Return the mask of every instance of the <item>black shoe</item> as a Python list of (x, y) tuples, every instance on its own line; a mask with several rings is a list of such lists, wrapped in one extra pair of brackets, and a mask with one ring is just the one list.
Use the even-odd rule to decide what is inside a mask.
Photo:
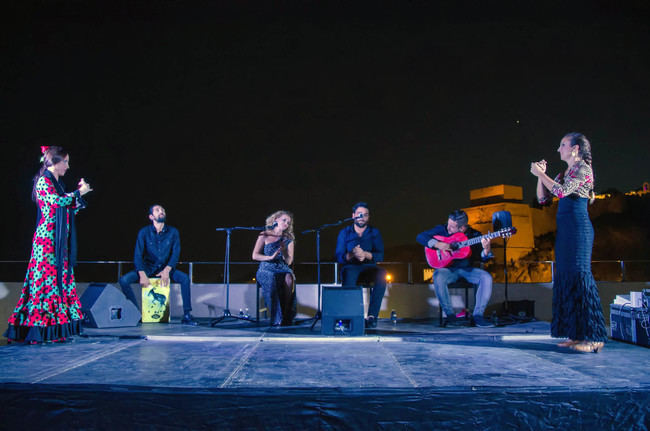
[(452, 314), (445, 316), (444, 321), (444, 322), (449, 323), (455, 323), (459, 321), (459, 319), (453, 314)]
[(473, 316), (473, 321), (475, 326), (480, 327), (493, 327), (494, 325), (491, 321), (487, 320), (481, 316)]
[(368, 329), (376, 328), (377, 326), (377, 319), (373, 316), (368, 316), (365, 320), (365, 328), (370, 328)]
[(465, 323), (463, 319), (460, 319), (453, 314), (450, 314), (443, 319), (442, 327), (446, 327), (448, 325), (455, 326), (459, 326), (464, 324)]
[(197, 326), (198, 324), (193, 318), (191, 314), (188, 312), (189, 313), (185, 313), (181, 321), (182, 324), (193, 326)]

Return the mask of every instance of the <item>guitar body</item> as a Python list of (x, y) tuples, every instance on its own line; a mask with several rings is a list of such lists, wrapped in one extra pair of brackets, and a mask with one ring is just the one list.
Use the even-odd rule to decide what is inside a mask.
[[(450, 265), (453, 260), (462, 259), (466, 258), (471, 255), (471, 246), (466, 246), (453, 251), (446, 251), (425, 247), (425, 256), (428, 264), (433, 268), (444, 268)], [(466, 241), (468, 239), (465, 234), (461, 232), (458, 232), (448, 237), (436, 235), (432, 237), (436, 240), (450, 244)]]
[(497, 237), (508, 238), (517, 232), (516, 227), (507, 227), (494, 232), (468, 239), (464, 233), (458, 232), (448, 237), (434, 235), (432, 239), (451, 244), (452, 251), (444, 251), (425, 247), (425, 256), (428, 263), (432, 268), (444, 268), (450, 265), (453, 260), (462, 259), (466, 258), (471, 255), (471, 246), (479, 243), (484, 239), (492, 239)]

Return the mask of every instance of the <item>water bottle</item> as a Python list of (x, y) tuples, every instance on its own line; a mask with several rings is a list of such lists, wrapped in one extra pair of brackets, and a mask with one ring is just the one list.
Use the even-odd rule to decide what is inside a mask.
[(247, 308), (245, 308), (244, 317), (248, 319), (250, 317), (249, 314), (249, 309)]
[(240, 307), (239, 313), (239, 317), (242, 318), (244, 317), (244, 314), (242, 309)]
[(397, 322), (397, 314), (395, 310), (393, 309), (390, 316), (391, 321), (394, 326), (396, 326)]
[(343, 326), (342, 320), (338, 320), (336, 324), (335, 331), (336, 332), (342, 332), (344, 331)]

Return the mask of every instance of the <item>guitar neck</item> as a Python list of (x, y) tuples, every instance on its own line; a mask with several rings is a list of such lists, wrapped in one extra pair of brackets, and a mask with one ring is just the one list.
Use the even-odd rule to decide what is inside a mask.
[(459, 248), (474, 245), (480, 242), (484, 239), (490, 239), (501, 236), (503, 232), (499, 231), (496, 231), (498, 232), (494, 232), (479, 236), (463, 241), (458, 244)]

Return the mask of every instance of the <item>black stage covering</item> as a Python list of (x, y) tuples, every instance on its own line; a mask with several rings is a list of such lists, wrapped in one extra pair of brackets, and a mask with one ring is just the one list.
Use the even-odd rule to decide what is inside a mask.
[(262, 389), (192, 390), (104, 385), (31, 385), (6, 383), (1, 386), (0, 399), (3, 428), (34, 429), (41, 426), (47, 429), (228, 429), (248, 430), (267, 429), (273, 430), (300, 429), (458, 429), (469, 426), (474, 429), (493, 430), (552, 429), (579, 429), (646, 430), (650, 422), (650, 392), (647, 388), (586, 391), (552, 388), (466, 388), (442, 391), (436, 388), (402, 389), (336, 389), (332, 388), (304, 389)]
[(310, 330), (310, 323), (279, 329), (241, 323), (212, 328), (207, 323), (194, 327), (174, 323), (139, 325), (135, 327), (99, 329), (86, 328), (85, 334), (69, 343), (28, 346), (15, 344), (0, 347), (0, 429), (59, 429), (156, 430), (235, 429), (239, 430), (372, 429), (440, 429), (511, 430), (582, 429), (647, 430), (650, 425), (650, 376), (647, 372), (648, 348), (611, 340), (599, 354), (581, 354), (556, 346), (557, 340), (549, 337), (549, 323), (536, 321), (501, 327), (439, 327), (430, 321), (398, 322), (380, 319), (378, 328), (358, 337), (324, 336)]

